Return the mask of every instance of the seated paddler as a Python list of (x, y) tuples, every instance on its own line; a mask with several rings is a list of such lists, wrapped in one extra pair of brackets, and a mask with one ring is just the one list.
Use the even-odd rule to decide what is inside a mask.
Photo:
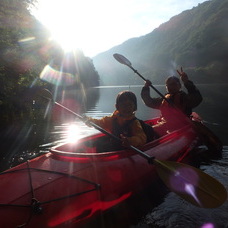
[[(88, 122), (92, 122), (114, 135), (120, 138), (122, 140), (119, 142), (109, 137), (106, 141), (107, 147), (109, 147), (109, 151), (115, 149), (120, 149), (124, 147), (128, 147), (130, 145), (137, 147), (143, 146), (146, 142), (147, 138), (139, 120), (135, 117), (135, 113), (137, 109), (137, 100), (136, 96), (133, 92), (129, 91), (122, 91), (117, 95), (115, 107), (117, 109), (110, 116), (106, 116), (100, 119), (86, 117), (88, 120)], [(103, 148), (103, 151), (107, 149), (107, 148)]]
[[(197, 107), (202, 101), (202, 96), (200, 92), (197, 88), (192, 81), (190, 81), (188, 76), (183, 70), (181, 66), (181, 71), (177, 70), (178, 75), (179, 73), (180, 78), (175, 76), (171, 76), (166, 79), (166, 88), (167, 92), (164, 97), (151, 97), (150, 94), (150, 88), (149, 88), (152, 84), (150, 80), (146, 80), (145, 84), (141, 91), (141, 97), (144, 102), (146, 106), (151, 107), (149, 108), (159, 109), (161, 113), (161, 117), (158, 123), (153, 126), (155, 131), (159, 136), (163, 136), (167, 133), (182, 127), (189, 123), (193, 108)], [(183, 82), (185, 89), (186, 87), (187, 92), (184, 92), (182, 89), (181, 81)]]

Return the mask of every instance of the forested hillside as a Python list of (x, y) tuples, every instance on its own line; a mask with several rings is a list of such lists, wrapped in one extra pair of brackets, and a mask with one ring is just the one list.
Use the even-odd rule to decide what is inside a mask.
[(113, 57), (114, 52), (122, 54), (132, 62), (133, 67), (137, 69), (145, 78), (149, 78), (155, 83), (163, 84), (164, 80), (167, 76), (176, 74), (176, 68), (182, 66), (196, 83), (227, 83), (228, 79), (226, 75), (228, 70), (228, 0), (211, 0), (198, 5), (190, 10), (185, 11), (178, 15), (173, 17), (167, 22), (162, 24), (150, 33), (141, 37), (128, 40), (122, 44), (96, 56), (93, 58), (94, 64), (101, 78), (101, 82), (105, 85), (117, 85), (121, 84), (126, 85), (142, 84), (142, 80), (135, 76), (131, 70), (125, 66), (119, 64)]
[[(49, 39), (50, 35), (46, 28), (31, 14), (29, 10), (36, 2), (36, 0), (1, 0), (0, 3), (0, 126), (27, 121), (33, 119), (34, 115), (32, 103), (34, 98), (32, 96), (35, 92), (37, 87), (48, 88), (58, 91), (70, 88), (65, 88), (60, 84), (62, 73), (70, 73), (73, 83), (70, 85), (72, 89), (81, 88), (86, 88), (99, 85), (99, 76), (94, 67), (92, 60), (84, 55), (82, 51), (76, 51), (67, 55), (63, 51), (58, 44)], [(46, 74), (47, 77), (40, 78), (42, 72), (42, 76)], [(52, 75), (56, 77), (51, 78)], [(47, 69), (50, 71), (45, 72)]]

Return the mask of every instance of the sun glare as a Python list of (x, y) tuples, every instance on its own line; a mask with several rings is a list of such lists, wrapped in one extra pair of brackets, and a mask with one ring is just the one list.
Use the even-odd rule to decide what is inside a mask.
[[(83, 26), (89, 23), (88, 22), (82, 13), (84, 8), (83, 3), (85, 1), (65, 0), (39, 0), (38, 10), (34, 14), (50, 31), (52, 36), (51, 38), (57, 41), (65, 50), (69, 50), (82, 47), (84, 40), (82, 35), (82, 31), (85, 30)], [(78, 9), (81, 8), (81, 10)]]
[(103, 40), (99, 42), (99, 36), (103, 36), (101, 35), (108, 32), (104, 30), (104, 26), (108, 29), (110, 25), (110, 21), (107, 21), (108, 16), (108, 12), (102, 11), (104, 6), (110, 8), (105, 0), (99, 0), (99, 5), (96, 1), (86, 0), (82, 1), (74, 0), (40, 0), (36, 10), (33, 10), (33, 13), (38, 20), (44, 25), (48, 28), (51, 33), (51, 38), (60, 44), (65, 51), (70, 51), (77, 48), (82, 50), (84, 53), (84, 49), (93, 51), (99, 44), (105, 45), (105, 42)]
[(66, 134), (66, 141), (68, 142), (72, 142), (72, 143), (77, 141), (81, 136), (80, 131), (81, 131), (80, 127), (74, 124), (71, 124), (68, 128)]

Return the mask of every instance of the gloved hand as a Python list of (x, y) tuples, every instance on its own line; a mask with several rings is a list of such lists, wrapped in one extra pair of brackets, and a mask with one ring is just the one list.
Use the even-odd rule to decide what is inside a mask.
[(177, 74), (178, 73), (180, 77), (184, 84), (185, 83), (188, 81), (188, 78), (187, 74), (183, 71), (182, 66), (180, 71), (177, 70)]
[(91, 127), (91, 126), (90, 122), (89, 117), (88, 117), (84, 115), (81, 117), (83, 117), (82, 120), (87, 126)]
[(153, 83), (149, 80), (146, 80), (144, 86), (145, 87), (150, 87), (152, 84)]
[(125, 147), (130, 147), (130, 144), (128, 138), (122, 134), (120, 136), (122, 141), (122, 145)]

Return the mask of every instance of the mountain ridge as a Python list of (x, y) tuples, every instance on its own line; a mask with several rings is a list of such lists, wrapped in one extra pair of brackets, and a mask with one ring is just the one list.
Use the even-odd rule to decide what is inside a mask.
[(224, 74), (228, 70), (226, 64), (228, 57), (228, 29), (226, 21), (228, 21), (228, 0), (210, 0), (202, 3), (173, 17), (168, 21), (155, 28), (152, 32), (140, 37), (130, 39), (119, 45), (115, 46), (108, 50), (99, 54), (93, 58), (94, 65), (100, 76), (100, 85), (130, 85), (143, 84), (142, 79), (134, 76), (132, 71), (125, 66), (119, 64), (113, 57), (113, 53), (120, 53), (129, 59), (132, 63), (133, 67), (137, 69), (145, 78), (149, 78), (155, 83), (162, 84), (167, 76), (172, 75), (176, 75), (176, 69), (182, 66), (189, 75), (191, 79), (197, 83), (219, 83), (228, 82)]

